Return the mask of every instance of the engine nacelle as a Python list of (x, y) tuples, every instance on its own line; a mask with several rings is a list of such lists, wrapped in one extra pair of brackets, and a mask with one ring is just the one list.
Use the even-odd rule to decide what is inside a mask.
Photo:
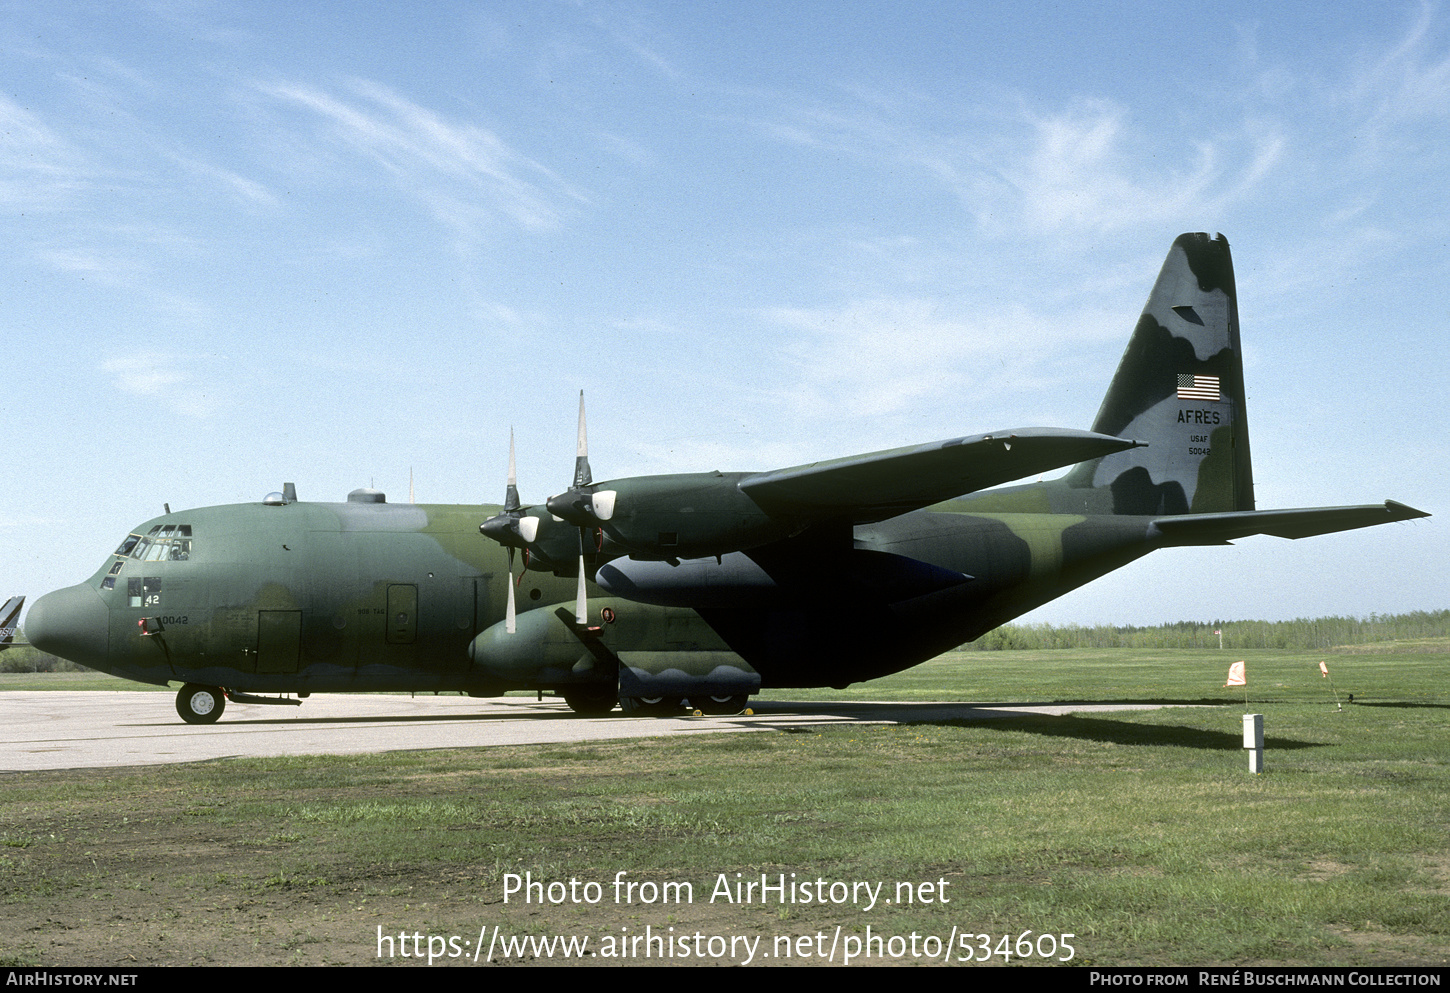
[(537, 609), (524, 612), (517, 616), (515, 633), (507, 633), (505, 622), (498, 622), (475, 637), (469, 648), (469, 656), (477, 674), (509, 685), (527, 686), (575, 682), (590, 682), (605, 678), (612, 682), (616, 674), (599, 672), (592, 655), (573, 632), (566, 618), (572, 615), (573, 605), (566, 605), (567, 610)]
[(637, 558), (672, 560), (719, 555), (744, 550), (787, 538), (799, 530), (804, 522), (791, 518), (771, 517), (737, 486), (740, 481), (752, 474), (711, 472), (625, 478), (595, 485), (587, 490), (550, 499), (549, 507), (572, 523), (601, 527), (606, 537)]
[(616, 597), (602, 597), (589, 600), (591, 626), (586, 630), (573, 623), (574, 603), (526, 611), (517, 616), (515, 633), (507, 633), (505, 622), (498, 622), (475, 637), (468, 651), (480, 681), (520, 688), (564, 687), (580, 683), (618, 685), (623, 696), (689, 696), (690, 692), (724, 696), (757, 692), (762, 678), (696, 612), (629, 601)]

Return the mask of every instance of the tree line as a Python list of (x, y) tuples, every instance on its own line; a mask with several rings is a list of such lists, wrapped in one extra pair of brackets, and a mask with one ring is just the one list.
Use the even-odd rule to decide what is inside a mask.
[(35, 672), (73, 672), (88, 671), (85, 667), (39, 650), (26, 644), (18, 644), (0, 652), (0, 673)]
[(1219, 648), (1221, 631), (1223, 649), (1297, 649), (1317, 651), (1341, 647), (1450, 638), (1450, 610), (1388, 614), (1371, 613), (1368, 617), (1335, 616), (1278, 621), (1247, 620), (1181, 621), (1150, 626), (1007, 624), (962, 647), (968, 650), (1042, 650), (1080, 648), (1200, 649)]

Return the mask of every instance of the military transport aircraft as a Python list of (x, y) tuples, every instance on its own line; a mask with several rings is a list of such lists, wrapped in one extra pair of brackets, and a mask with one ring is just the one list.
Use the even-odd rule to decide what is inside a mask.
[[(137, 526), (88, 581), (41, 597), (26, 618), (28, 638), (40, 649), (125, 678), (161, 685), (181, 682), (176, 708), (188, 723), (212, 723), (232, 701), (290, 703), (313, 692), (450, 690), (485, 696), (514, 689), (553, 690), (580, 714), (677, 712), (684, 701), (708, 714), (738, 712), (761, 687), (842, 687), (914, 666), (1152, 551), (1169, 546), (1221, 544), (1256, 533), (1295, 538), (1429, 516), (1399, 503), (1295, 510), (1255, 511), (1234, 276), (1228, 243), (1221, 235), (1184, 234), (1172, 247), (1090, 432), (1026, 427), (771, 471), (643, 476), (593, 483), (587, 455), (582, 397), (574, 485), (541, 504), (523, 505), (510, 469), (503, 506), (390, 505), (376, 490), (356, 490), (342, 503), (300, 502), (291, 483), (260, 502), (170, 513)], [(1072, 465), (1060, 479), (999, 489), (988, 487)]]
[(19, 616), (25, 600), (25, 596), (12, 596), (0, 610), (0, 651), (21, 644), (14, 641)]

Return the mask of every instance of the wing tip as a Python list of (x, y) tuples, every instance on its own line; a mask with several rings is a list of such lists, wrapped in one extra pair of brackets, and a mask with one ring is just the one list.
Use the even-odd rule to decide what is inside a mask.
[(1387, 499), (1384, 505), (1386, 511), (1390, 514), (1392, 519), (1396, 521), (1427, 518), (1433, 515), (1429, 512), (1419, 510), (1397, 501)]

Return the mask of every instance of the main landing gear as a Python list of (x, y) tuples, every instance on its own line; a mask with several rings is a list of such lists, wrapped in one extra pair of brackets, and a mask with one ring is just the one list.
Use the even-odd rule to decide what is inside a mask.
[(748, 693), (723, 696), (709, 696), (691, 697), (689, 703), (704, 715), (719, 716), (737, 715), (746, 709), (749, 699)]
[(181, 718), (188, 724), (211, 724), (217, 721), (225, 709), (226, 697), (221, 687), (212, 687), (188, 683), (180, 690), (176, 699), (176, 709)]
[(638, 717), (659, 717), (679, 715), (682, 711), (684, 699), (677, 697), (620, 697), (621, 709), (625, 716)]
[[(686, 699), (678, 697), (622, 697), (620, 701), (621, 709), (626, 716), (649, 717), (679, 716), (685, 712)], [(725, 716), (739, 714), (746, 708), (749, 698), (748, 693), (722, 696), (693, 696), (688, 699), (689, 708), (711, 716)]]

